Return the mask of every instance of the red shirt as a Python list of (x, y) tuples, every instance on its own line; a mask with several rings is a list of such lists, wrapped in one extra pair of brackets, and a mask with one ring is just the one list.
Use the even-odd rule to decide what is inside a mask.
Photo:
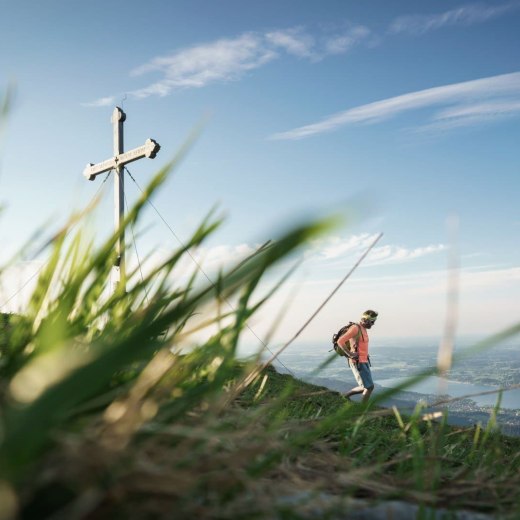
[(367, 330), (362, 325), (356, 324), (355, 326), (351, 326), (337, 341), (338, 345), (344, 348), (348, 341), (350, 341), (350, 346), (353, 351), (359, 330), (361, 333), (358, 339), (358, 351), (359, 357), (358, 362), (368, 363), (368, 349), (369, 339)]

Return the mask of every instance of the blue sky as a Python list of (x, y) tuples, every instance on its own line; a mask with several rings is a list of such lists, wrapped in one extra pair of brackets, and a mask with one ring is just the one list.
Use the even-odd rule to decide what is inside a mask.
[[(287, 337), (305, 320), (352, 265), (377, 233), (385, 233), (371, 256), (307, 330), (304, 339), (318, 341), (368, 307), (380, 310), (379, 335), (439, 335), (445, 322), (447, 265), (453, 234), (461, 268), (458, 330), (461, 334), (494, 332), (518, 319), (520, 289), (519, 234), (520, 50), (520, 1), (489, 2), (423, 1), (233, 1), (69, 2), (58, 0), (37, 3), (0, 1), (0, 93), (13, 83), (17, 94), (0, 140), (1, 237), (4, 260), (16, 251), (39, 224), (62, 222), (71, 211), (88, 203), (103, 181), (87, 182), (81, 174), (86, 163), (103, 161), (112, 155), (111, 113), (116, 104), (126, 110), (125, 149), (130, 149), (153, 137), (162, 147), (157, 158), (128, 165), (141, 187), (161, 165), (170, 160), (194, 127), (205, 120), (203, 134), (154, 202), (180, 239), (185, 239), (215, 203), (227, 216), (226, 223), (201, 254), (208, 262), (225, 261), (273, 236), (299, 218), (355, 207), (358, 217), (311, 247), (300, 272), (254, 325), (262, 334), (270, 317), (292, 296), (293, 302), (277, 335)], [(141, 225), (149, 231), (137, 243), (142, 255), (151, 250), (163, 255), (179, 244), (150, 209)], [(38, 267), (38, 260), (29, 259), (4, 274), (0, 291), (5, 302)], [(98, 211), (97, 230), (108, 232), (112, 228), (111, 183), (105, 183), (105, 197)], [(139, 189), (127, 179), (128, 201), (138, 197)], [(12, 299), (4, 310), (20, 307), (23, 296)], [(459, 221), (456, 234), (446, 225), (449, 218)]]

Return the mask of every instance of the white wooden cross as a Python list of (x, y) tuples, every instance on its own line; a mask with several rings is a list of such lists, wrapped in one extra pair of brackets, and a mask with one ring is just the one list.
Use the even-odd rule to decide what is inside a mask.
[[(113, 147), (114, 157), (97, 164), (89, 163), (84, 170), (83, 175), (89, 180), (94, 180), (97, 175), (113, 169), (115, 170), (114, 183), (115, 228), (118, 233), (124, 218), (124, 166), (129, 163), (145, 157), (153, 159), (160, 149), (160, 145), (152, 139), (147, 139), (144, 145), (124, 153), (123, 124), (126, 119), (126, 115), (121, 108), (115, 107), (112, 116), (114, 143)], [(113, 290), (120, 286), (124, 292), (126, 285), (125, 258), (125, 241), (124, 230), (120, 233), (116, 248), (117, 256), (113, 268)]]

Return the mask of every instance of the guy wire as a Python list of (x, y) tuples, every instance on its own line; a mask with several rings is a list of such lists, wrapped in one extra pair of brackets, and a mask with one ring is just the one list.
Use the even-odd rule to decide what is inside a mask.
[[(148, 198), (147, 201), (170, 231), (175, 238), (185, 250), (198, 269), (212, 286), (216, 288), (215, 284), (206, 273), (198, 261), (194, 257), (189, 250), (187, 250), (184, 244), (171, 227), (153, 203)], [(274, 354), (264, 341), (260, 338), (250, 326), (250, 325), (246, 323), (247, 328), (262, 345), (267, 350), (274, 356)], [(141, 192), (143, 193), (142, 189), (126, 166), (123, 167)], [(276, 360), (295, 378), (295, 374), (279, 359)], [(236, 310), (227, 298), (225, 301), (232, 311)]]

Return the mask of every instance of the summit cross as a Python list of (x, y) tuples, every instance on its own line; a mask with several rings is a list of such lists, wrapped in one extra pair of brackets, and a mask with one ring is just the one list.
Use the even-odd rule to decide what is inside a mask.
[(121, 230), (121, 225), (124, 219), (124, 166), (129, 163), (145, 157), (154, 159), (160, 149), (160, 145), (152, 139), (147, 139), (144, 145), (124, 153), (123, 124), (126, 119), (126, 115), (121, 108), (115, 107), (111, 119), (113, 126), (113, 147), (114, 157), (96, 164), (88, 163), (82, 174), (89, 180), (94, 180), (98, 175), (111, 170), (115, 170), (114, 181), (115, 230), (119, 235), (116, 245), (117, 256), (113, 268), (113, 291), (120, 285), (123, 292), (126, 288), (125, 257), (125, 241), (124, 230)]

